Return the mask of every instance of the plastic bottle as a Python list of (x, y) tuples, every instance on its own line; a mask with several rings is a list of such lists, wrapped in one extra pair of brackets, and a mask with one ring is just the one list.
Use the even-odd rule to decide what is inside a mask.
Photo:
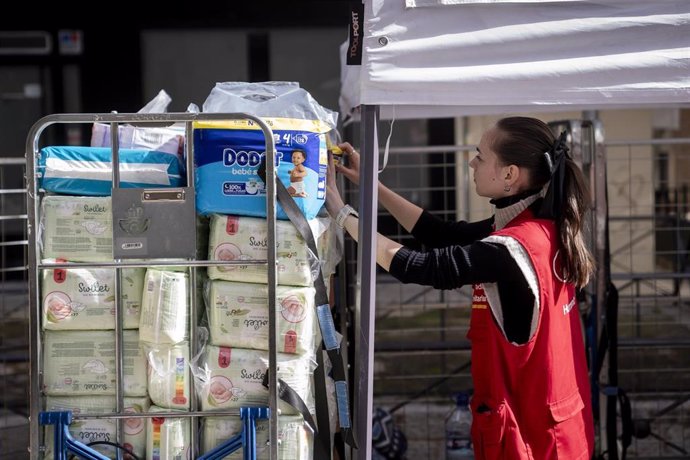
[(445, 421), (446, 460), (461, 460), (474, 459), (474, 454), (472, 446), (470, 428), (471, 430), (472, 415), (468, 406), (469, 394), (462, 392), (454, 395), (456, 405), (454, 409), (448, 416)]

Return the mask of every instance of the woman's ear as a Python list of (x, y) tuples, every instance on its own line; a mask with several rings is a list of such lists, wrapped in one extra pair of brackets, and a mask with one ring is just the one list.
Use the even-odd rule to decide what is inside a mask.
[(513, 187), (519, 183), (520, 177), (520, 168), (513, 164), (510, 165), (503, 168), (503, 178), (505, 185), (509, 187)]

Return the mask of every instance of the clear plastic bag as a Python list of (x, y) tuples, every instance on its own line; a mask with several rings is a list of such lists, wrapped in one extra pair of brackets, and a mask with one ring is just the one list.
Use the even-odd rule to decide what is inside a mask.
[(208, 96), (202, 107), (203, 112), (242, 112), (262, 117), (276, 117), (323, 121), (335, 128), (337, 124), (338, 113), (322, 107), (307, 91), (299, 87), (297, 82), (272, 81), (255, 83), (243, 82), (218, 82)]
[[(182, 155), (184, 144), (184, 130), (176, 127), (141, 127), (129, 125), (119, 125), (119, 148), (124, 149), (143, 149), (169, 153), (177, 156), (182, 166)], [(157, 95), (136, 113), (166, 113), (172, 98), (162, 89)], [(111, 143), (110, 136), (110, 125), (98, 123), (93, 124), (90, 146), (95, 147), (110, 147)]]

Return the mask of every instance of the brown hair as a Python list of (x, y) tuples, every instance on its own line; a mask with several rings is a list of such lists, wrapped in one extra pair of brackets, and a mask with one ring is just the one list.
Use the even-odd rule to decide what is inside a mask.
[[(563, 274), (565, 280), (579, 287), (585, 286), (594, 270), (594, 261), (583, 240), (582, 233), (584, 215), (590, 206), (591, 200), (583, 173), (572, 159), (565, 158), (565, 177), (563, 185), (563, 201), (560, 214), (556, 222), (559, 233), (559, 241), (563, 258)], [(504, 165), (515, 165), (528, 171), (530, 189), (542, 188), (551, 179), (550, 159), (546, 158), (545, 152), (552, 152), (556, 139), (549, 127), (541, 120), (525, 117), (510, 117), (499, 120), (496, 124), (497, 131), (492, 148)]]

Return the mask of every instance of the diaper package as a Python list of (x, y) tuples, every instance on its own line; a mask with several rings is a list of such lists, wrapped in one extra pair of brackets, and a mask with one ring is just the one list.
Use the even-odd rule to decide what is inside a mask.
[[(280, 81), (263, 82), (220, 82), (216, 84), (203, 104), (203, 113), (245, 113), (260, 117), (271, 129), (276, 150), (274, 159), (278, 178), (285, 186), (307, 219), (314, 218), (322, 206), (325, 198), (327, 156), (326, 133), (336, 128), (338, 114), (322, 106), (296, 82)], [(256, 174), (256, 169), (265, 155), (265, 141), (263, 133), (253, 120), (230, 120), (226, 121), (195, 123), (194, 138), (197, 190), (197, 208), (202, 213), (222, 213), (264, 217), (266, 208), (264, 184)], [(276, 213), (279, 219), (288, 219), (279, 205)]]
[[(268, 406), (268, 391), (262, 384), (264, 374), (268, 368), (268, 352), (225, 347), (207, 346), (202, 357), (202, 361), (196, 372), (197, 384), (200, 394), (201, 407), (203, 411), (223, 409), (232, 409), (244, 406)], [(315, 364), (309, 356), (288, 355), (279, 353), (277, 375), (283, 380), (303, 399), (310, 412), (314, 413), (313, 383), (313, 372)], [(283, 414), (298, 414), (294, 408), (279, 400), (279, 406)]]
[[(176, 418), (170, 417), (155, 417), (147, 419), (146, 424), (147, 439), (146, 460), (173, 459), (190, 459), (190, 447), (191, 426), (190, 419), (185, 417)], [(170, 410), (155, 406), (151, 406), (149, 413), (164, 412), (170, 412)]]
[[(196, 169), (197, 209), (201, 214), (218, 213), (262, 217), (266, 217), (266, 186), (257, 173), (258, 166), (266, 154), (264, 134), (252, 120), (231, 120), (227, 121), (194, 121), (194, 145)], [(271, 126), (275, 143), (275, 160), (277, 175), (307, 219), (315, 218), (325, 199), (327, 160), (326, 138), (325, 133), (333, 128), (327, 124), (316, 120), (304, 120), (289, 118), (265, 118), (266, 122)], [(281, 206), (277, 205), (277, 218), (286, 220), (287, 216)]]
[[(266, 260), (268, 240), (266, 220), (257, 218), (219, 215), (213, 214), (210, 221), (209, 250), (209, 260), (241, 261), (246, 260)], [(292, 223), (288, 221), (276, 221), (276, 228), (278, 285), (311, 286), (313, 282), (313, 273), (318, 272), (320, 266), (318, 260), (314, 257), (301, 236)], [(208, 267), (208, 278), (253, 283), (267, 283), (267, 265), (228, 265), (226, 266)], [(319, 238), (326, 228), (322, 219), (314, 219), (309, 222), (315, 238)]]
[(157, 406), (170, 409), (177, 409), (181, 410), (189, 408), (190, 398), (189, 343), (184, 342), (176, 345), (153, 345), (144, 344), (144, 349), (146, 353), (148, 362), (148, 393), (153, 403)]
[[(43, 381), (45, 394), (55, 396), (83, 395), (87, 396), (104, 395), (115, 395), (116, 387), (114, 337), (113, 331), (49, 331), (44, 332), (43, 364), (44, 368)], [(146, 396), (146, 360), (140, 348), (137, 330), (127, 330), (123, 332), (124, 379), (123, 383), (125, 396)]]
[[(268, 285), (263, 285), (221, 281), (208, 281), (207, 285), (208, 295), (207, 309), (211, 343), (215, 345), (242, 348), (268, 350)], [(299, 354), (314, 353), (316, 330), (316, 312), (314, 302), (315, 292), (314, 288), (278, 286), (276, 294), (277, 298), (277, 306), (278, 352)]]
[[(292, 416), (278, 416), (278, 436), (279, 440), (278, 457), (283, 460), (307, 460), (312, 459), (312, 437), (311, 432), (305, 425), (301, 414)], [(242, 420), (238, 417), (208, 417), (203, 419), (202, 444), (203, 451), (207, 452), (242, 432)], [(269, 425), (268, 420), (256, 420), (256, 460), (269, 460)], [(224, 458), (231, 460), (242, 460), (243, 456), (241, 448)]]
[[(154, 127), (139, 127), (126, 124), (125, 125), (119, 124), (118, 131), (119, 136), (118, 141), (120, 149), (142, 149), (168, 153), (171, 154), (177, 158), (184, 146), (184, 130), (172, 128)], [(92, 129), (92, 133), (90, 144), (93, 147), (110, 147), (111, 143), (111, 136), (110, 125), (101, 123), (94, 123)]]
[(188, 274), (181, 272), (160, 270), (149, 268), (146, 272), (142, 302), (142, 309), (140, 317), (139, 330), (141, 341), (156, 344), (172, 344), (182, 342), (187, 338), (189, 314)]
[(91, 197), (59, 196), (55, 195), (43, 197), (39, 237), (42, 243), (42, 256), (46, 259), (60, 259), (72, 262), (97, 262), (112, 261), (112, 238), (113, 234), (111, 201), (111, 197)]
[[(76, 416), (81, 415), (96, 415), (116, 412), (116, 401), (114, 396), (47, 396), (46, 401), (46, 411), (70, 411)], [(68, 428), (74, 439), (85, 444), (99, 441), (116, 442), (116, 423), (114, 419), (86, 419), (73, 421)], [(140, 458), (145, 455), (146, 441), (145, 418), (131, 418), (124, 421), (124, 445)], [(149, 411), (150, 401), (145, 397), (139, 398), (124, 398), (124, 412), (129, 413), (144, 413)], [(45, 458), (54, 458), (53, 446), (54, 434), (54, 429), (50, 426), (45, 428), (46, 437), (45, 444), (47, 449)], [(114, 457), (115, 452), (112, 447), (99, 445), (93, 447), (103, 454)]]
[[(115, 269), (56, 269), (42, 271), (41, 292), (44, 329), (59, 330), (115, 329)], [(145, 268), (123, 268), (121, 279), (121, 304), (124, 329), (138, 329)]]
[[(52, 146), (41, 149), (38, 158), (39, 187), (48, 192), (72, 195), (101, 196), (110, 196), (112, 188), (112, 153), (110, 148), (73, 146)], [(183, 175), (177, 155), (162, 152), (121, 148), (119, 152), (120, 179), (119, 188), (145, 188), (178, 187), (183, 185)]]

